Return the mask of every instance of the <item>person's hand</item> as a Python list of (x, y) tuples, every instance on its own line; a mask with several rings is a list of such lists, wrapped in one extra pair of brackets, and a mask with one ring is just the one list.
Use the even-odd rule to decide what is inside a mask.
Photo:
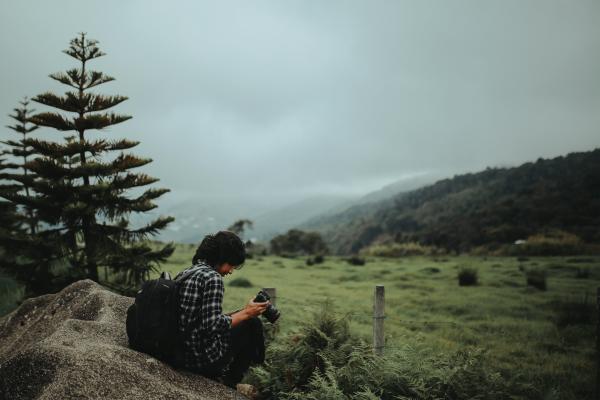
[(270, 303), (269, 301), (265, 302), (254, 302), (254, 298), (251, 298), (247, 304), (244, 309), (244, 312), (248, 318), (252, 318), (257, 316), (263, 313), (266, 309)]

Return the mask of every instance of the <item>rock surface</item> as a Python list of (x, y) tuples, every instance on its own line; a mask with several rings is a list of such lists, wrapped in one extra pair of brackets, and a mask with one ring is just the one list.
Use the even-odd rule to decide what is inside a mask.
[(129, 349), (125, 328), (126, 311), (133, 299), (112, 293), (90, 280), (75, 282), (60, 292), (27, 300), (16, 310), (0, 320), (0, 399), (189, 399), (204, 400), (247, 398), (227, 387), (208, 379), (188, 372), (176, 370), (148, 355)]

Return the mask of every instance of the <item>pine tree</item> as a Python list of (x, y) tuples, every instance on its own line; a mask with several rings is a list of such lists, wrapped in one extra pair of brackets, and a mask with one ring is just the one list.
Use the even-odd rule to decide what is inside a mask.
[[(29, 119), (30, 115), (35, 110), (29, 109), (29, 102), (26, 97), (20, 102), (20, 107), (15, 108), (9, 116), (16, 121), (16, 124), (7, 126), (21, 137), (17, 140), (9, 140), (2, 143), (9, 146), (10, 150), (6, 150), (6, 154), (11, 154), (14, 161), (5, 166), (17, 171), (5, 176), (10, 179), (18, 182), (14, 187), (16, 193), (20, 192), (29, 198), (33, 195), (31, 188), (35, 175), (26, 166), (29, 157), (35, 153), (31, 147), (27, 145), (28, 135), (39, 127), (30, 123)], [(30, 235), (35, 235), (37, 229), (38, 221), (31, 207), (25, 206), (20, 220), (28, 227)]]
[(174, 247), (170, 244), (154, 249), (144, 242), (147, 237), (154, 235), (174, 220), (170, 217), (161, 217), (137, 229), (129, 227), (128, 216), (133, 212), (145, 212), (156, 208), (154, 200), (170, 190), (150, 188), (137, 195), (126, 195), (129, 190), (156, 183), (158, 179), (131, 170), (150, 163), (151, 159), (138, 157), (125, 151), (136, 146), (140, 142), (128, 140), (89, 139), (93, 131), (102, 131), (106, 128), (126, 121), (132, 117), (105, 111), (125, 101), (127, 97), (118, 95), (108, 96), (94, 93), (91, 89), (115, 79), (102, 73), (88, 68), (88, 62), (104, 55), (97, 46), (98, 41), (87, 39), (83, 33), (70, 42), (70, 46), (64, 52), (78, 61), (78, 67), (60, 73), (50, 74), (51, 78), (71, 88), (61, 96), (48, 92), (35, 96), (32, 101), (60, 110), (57, 112), (42, 112), (31, 117), (31, 121), (42, 127), (53, 128), (64, 135), (73, 132), (74, 136), (64, 137), (63, 141), (26, 140), (27, 144), (41, 156), (25, 165), (41, 178), (33, 183), (34, 190), (41, 195), (34, 207), (39, 212), (39, 216), (58, 233), (70, 266), (89, 278), (98, 281), (98, 268), (103, 267), (127, 273), (126, 283), (132, 285), (147, 277), (150, 271), (172, 254)]
[(27, 205), (32, 197), (31, 182), (36, 178), (25, 166), (28, 157), (32, 155), (32, 151), (26, 144), (27, 135), (37, 129), (36, 125), (29, 124), (28, 117), (32, 111), (28, 107), (29, 102), (25, 98), (10, 116), (18, 123), (7, 127), (19, 134), (20, 139), (1, 142), (8, 147), (2, 152), (3, 158), (0, 162), (0, 178), (3, 182), (0, 186), (0, 215), (1, 224), (0, 233), (0, 246), (3, 254), (0, 266), (24, 284), (28, 295), (35, 295), (51, 291), (52, 279), (50, 271), (52, 264), (48, 251), (53, 252), (53, 248), (47, 237), (42, 238), (37, 236), (37, 219), (32, 208)]
[[(4, 269), (12, 269), (15, 263), (11, 250), (11, 241), (14, 236), (21, 233), (20, 224), (20, 220), (17, 213), (17, 208), (15, 204), (4, 199), (0, 199), (0, 267)], [(11, 167), (6, 159), (6, 155), (10, 153), (7, 149), (0, 151), (0, 196), (4, 197), (5, 195), (9, 196), (16, 191), (15, 186), (6, 182), (5, 171)]]

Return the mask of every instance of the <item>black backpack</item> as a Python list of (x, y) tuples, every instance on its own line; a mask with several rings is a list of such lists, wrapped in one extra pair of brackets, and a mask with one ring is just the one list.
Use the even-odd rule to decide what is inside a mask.
[(183, 273), (177, 280), (171, 280), (168, 273), (163, 273), (160, 278), (144, 282), (136, 295), (135, 302), (127, 309), (126, 328), (130, 347), (137, 351), (143, 352), (174, 366), (181, 366), (183, 361), (182, 340), (178, 327), (180, 312), (179, 288), (184, 280), (194, 273), (196, 269), (192, 268)]

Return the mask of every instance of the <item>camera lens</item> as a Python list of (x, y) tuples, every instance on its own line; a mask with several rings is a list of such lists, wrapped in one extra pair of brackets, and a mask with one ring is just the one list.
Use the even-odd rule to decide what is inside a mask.
[[(280, 316), (280, 312), (271, 304), (269, 304), (263, 314), (264, 317), (271, 323), (275, 323)], [(265, 292), (261, 290), (257, 295), (254, 300), (256, 302), (265, 302), (270, 300), (270, 296)]]

